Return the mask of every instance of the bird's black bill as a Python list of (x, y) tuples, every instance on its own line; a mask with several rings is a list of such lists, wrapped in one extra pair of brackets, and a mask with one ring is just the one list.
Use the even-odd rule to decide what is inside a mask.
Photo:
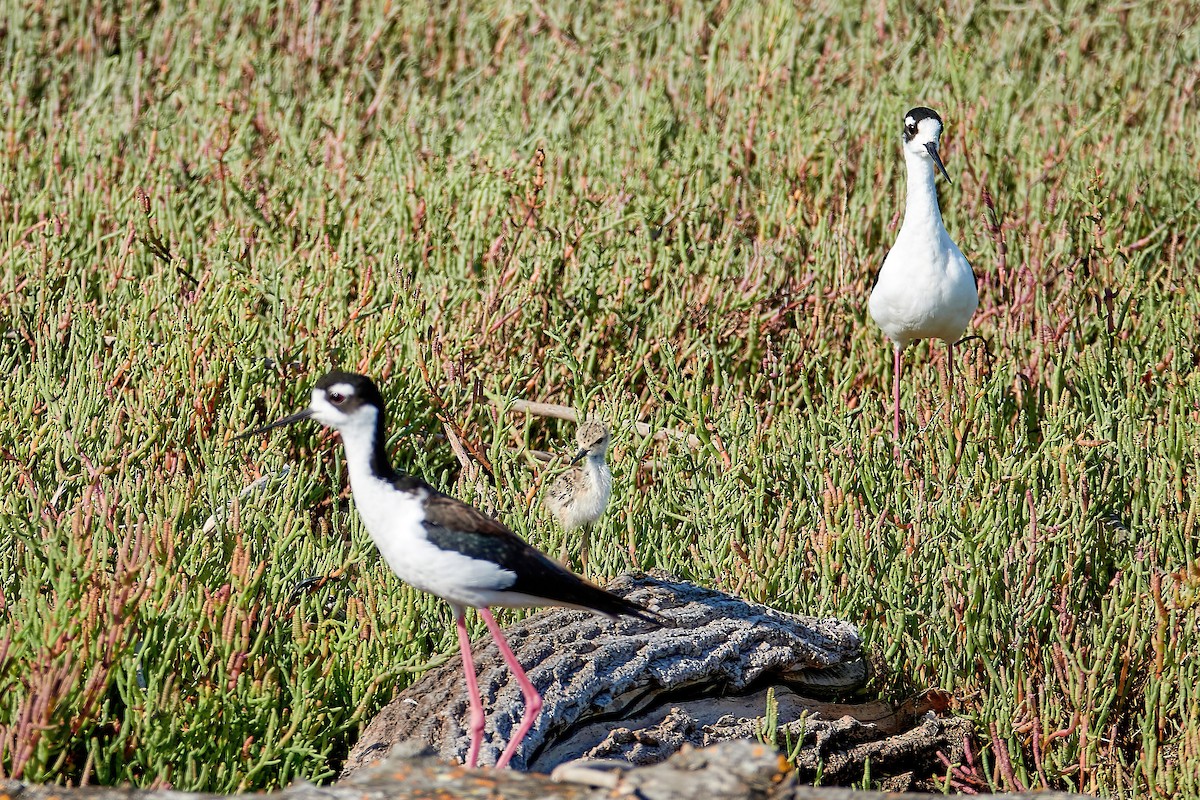
[(940, 157), (936, 144), (931, 142), (925, 144), (925, 147), (936, 165), (948, 182), (952, 184), (952, 181)]
[(267, 425), (244, 433), (236, 437), (238, 439), (243, 439), (304, 420), (310, 417), (313, 413), (311, 409), (305, 409), (302, 411)]
[(589, 451), (586, 449), (580, 449), (573, 457), (570, 463), (574, 465), (582, 461)]
[(336, 571), (330, 574), (310, 577), (302, 580), (294, 586), (289, 598), (291, 602), (296, 603), (304, 594), (313, 592), (322, 588), (327, 584), (333, 582), (340, 582), (342, 578)]

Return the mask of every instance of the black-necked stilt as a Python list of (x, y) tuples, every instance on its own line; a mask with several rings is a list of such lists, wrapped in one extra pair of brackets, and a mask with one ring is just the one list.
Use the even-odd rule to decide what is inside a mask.
[(495, 767), (505, 767), (537, 718), (542, 702), (488, 609), (492, 605), (515, 607), (551, 605), (574, 607), (611, 617), (622, 615), (658, 622), (657, 615), (638, 604), (612, 594), (579, 577), (528, 544), (507, 527), (465, 503), (441, 493), (419, 479), (395, 472), (386, 453), (384, 400), (375, 384), (365, 375), (333, 371), (320, 378), (313, 389), (309, 406), (303, 411), (243, 435), (251, 435), (311, 418), (340, 432), (346, 453), (353, 500), (368, 532), (393, 572), (409, 584), (447, 600), (454, 613), (471, 707), (468, 767), (475, 767), (484, 729), (484, 716), (465, 623), (465, 608), (477, 608), (522, 690), (527, 705), (522, 720)]
[(916, 339), (937, 338), (947, 341), (948, 378), (953, 392), (953, 345), (962, 335), (978, 305), (977, 283), (971, 267), (946, 230), (941, 216), (935, 186), (935, 168), (950, 180), (938, 151), (943, 125), (940, 116), (930, 108), (916, 107), (904, 115), (903, 146), (908, 175), (904, 220), (894, 245), (886, 257), (869, 300), (869, 311), (874, 320), (894, 344), (894, 433), (898, 441), (900, 430), (900, 380), (904, 349)]
[[(579, 449), (572, 460), (572, 466), (556, 478), (545, 495), (545, 505), (564, 530), (568, 532), (584, 526), (590, 527), (605, 511), (611, 494), (612, 476), (605, 459), (611, 434), (605, 425), (596, 421), (588, 421), (577, 427), (576, 438)], [(588, 545), (586, 537), (581, 547), (581, 567), (586, 573)]]

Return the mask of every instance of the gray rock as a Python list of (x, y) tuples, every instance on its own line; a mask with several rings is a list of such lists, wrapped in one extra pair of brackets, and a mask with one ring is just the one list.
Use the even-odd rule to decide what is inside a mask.
[[(318, 786), (301, 781), (281, 791), (256, 796), (264, 800), (453, 800), (610, 800), (624, 797), (645, 800), (867, 800), (921, 800), (929, 795), (861, 792), (835, 788), (800, 786), (779, 753), (755, 741), (733, 741), (698, 750), (687, 747), (661, 764), (618, 771), (607, 787), (590, 782), (556, 781), (547, 776), (506, 770), (467, 770), (419, 753), (421, 749), (397, 748), (388, 759), (362, 770), (353, 780), (332, 786)], [(161, 790), (140, 790), (123, 787), (66, 788), (61, 786), (33, 786), (5, 780), (1, 788), (12, 800), (219, 800), (226, 796)], [(1045, 792), (1006, 795), (1006, 800), (1076, 800), (1083, 796)]]
[[(561, 763), (582, 757), (619, 757), (637, 764), (661, 761), (686, 743), (705, 744), (704, 728), (733, 713), (759, 717), (766, 706), (759, 684), (779, 685), (815, 698), (846, 694), (863, 685), (868, 675), (857, 630), (847, 622), (786, 614), (730, 595), (685, 583), (642, 576), (621, 576), (607, 588), (632, 598), (666, 616), (673, 624), (661, 627), (636, 620), (612, 621), (579, 611), (556, 609), (539, 612), (510, 627), (505, 635), (546, 703), (538, 720), (512, 761), (513, 768), (548, 772)], [(462, 762), (468, 750), (467, 697), (460, 660), (454, 658), (401, 693), (367, 727), (345, 764), (343, 776), (385, 753), (396, 741), (413, 740), (429, 745), (441, 758)], [(474, 648), (487, 724), (479, 763), (494, 763), (520, 719), (523, 707), (520, 690), (491, 641)], [(729, 708), (727, 699), (748, 694), (747, 700)], [(660, 732), (652, 746), (649, 731), (657, 727)]]

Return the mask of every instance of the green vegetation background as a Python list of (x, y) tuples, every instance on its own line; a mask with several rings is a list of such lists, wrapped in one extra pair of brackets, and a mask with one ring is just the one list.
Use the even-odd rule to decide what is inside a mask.
[[(509, 397), (566, 403), (614, 422), (615, 499), (591, 546), (593, 576), (654, 567), (793, 611), (856, 621), (882, 669), (875, 689), (893, 699), (936, 685), (978, 722), (978, 770), (996, 784), (1177, 796), (1200, 794), (1200, 570), (1196, 529), (1200, 411), (1197, 283), (1199, 8), (1195, 3), (1121, 2), (950, 3), (624, 2), (194, 2), (10, 3), (0, 30), (0, 371), (0, 770), (30, 781), (160, 784), (224, 792), (330, 778), (365, 719), (422, 670), (455, 653), (448, 610), (398, 583), (380, 563), (349, 507), (337, 439), (312, 427), (243, 442), (232, 435), (301, 406), (312, 379), (333, 364), (373, 373), (389, 397), (396, 462), (472, 502), (492, 499), (459, 476), (446, 425), (494, 470), (499, 517), (550, 553), (564, 544), (535, 503), (544, 472), (522, 450), (563, 450), (571, 427), (496, 410)], [(901, 114), (915, 103), (935, 106), (948, 123), (942, 150), (955, 184), (941, 184), (945, 220), (979, 275), (981, 306), (949, 409), (942, 345), (910, 351), (902, 458), (893, 459), (888, 412), (889, 350), (866, 316), (866, 296), (899, 222), (905, 181), (898, 145)], [(637, 438), (634, 420), (698, 435), (700, 450)], [(293, 599), (299, 579), (336, 570), (344, 579)], [(264, 475), (213, 529), (204, 522)]]

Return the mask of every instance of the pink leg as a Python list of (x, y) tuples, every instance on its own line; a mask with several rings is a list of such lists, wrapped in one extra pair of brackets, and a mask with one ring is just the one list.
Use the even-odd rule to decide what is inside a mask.
[(513, 653), (494, 618), (487, 608), (480, 608), (479, 612), (496, 642), (505, 661), (517, 679), (525, 699), (526, 707), (521, 723), (495, 766), (497, 770), (506, 767), (520, 744), (533, 726), (542, 707), (542, 698), (529, 680), (523, 668)]
[(948, 413), (951, 424), (953, 424), (954, 392), (954, 343), (949, 341), (947, 351), (947, 368), (949, 388), (949, 398)]
[(468, 691), (470, 707), (470, 715), (469, 724), (471, 740), (466, 766), (475, 769), (482, 740), (485, 723), (484, 714), (471, 653), (470, 639), (465, 624), (464, 610), (456, 608), (456, 626)]
[(590, 523), (581, 528), (581, 533), (582, 537), (580, 554), (581, 558), (580, 563), (580, 573), (586, 575), (587, 573), (590, 545), (590, 538), (592, 534), (593, 525)]
[(894, 384), (893, 388), (894, 402), (894, 437), (898, 444), (900, 437), (900, 386), (902, 363), (902, 350), (901, 346), (897, 344), (894, 349)]

